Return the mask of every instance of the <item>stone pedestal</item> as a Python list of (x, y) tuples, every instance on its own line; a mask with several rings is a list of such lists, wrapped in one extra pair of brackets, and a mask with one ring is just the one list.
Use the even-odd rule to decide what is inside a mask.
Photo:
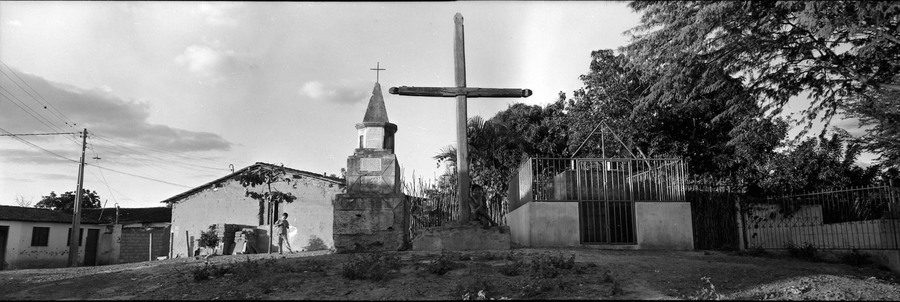
[(416, 251), (471, 250), (510, 250), (510, 231), (508, 226), (491, 227), (485, 230), (481, 225), (475, 224), (464, 224), (466, 225), (430, 227), (424, 229), (412, 239), (412, 249)]
[(363, 195), (353, 194), (339, 194), (334, 205), (334, 246), (338, 253), (353, 252), (392, 251), (408, 249), (408, 231), (409, 227), (408, 218), (409, 211), (407, 197), (402, 194), (384, 194), (380, 195), (370, 194)]

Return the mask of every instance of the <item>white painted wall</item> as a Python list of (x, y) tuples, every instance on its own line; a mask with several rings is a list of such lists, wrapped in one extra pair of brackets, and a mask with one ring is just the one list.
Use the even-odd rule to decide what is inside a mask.
[[(41, 268), (66, 267), (68, 260), (68, 249), (67, 242), (68, 230), (72, 224), (39, 222), (5, 221), (0, 221), (0, 226), (9, 226), (9, 234), (7, 239), (5, 261), (9, 264), (8, 269)], [(49, 227), (48, 246), (31, 246), (33, 227)], [(83, 232), (82, 244), (79, 248), (79, 264), (83, 263), (88, 229), (98, 229), (102, 235), (103, 230), (100, 226), (82, 224)], [(98, 242), (98, 254), (101, 248)]]

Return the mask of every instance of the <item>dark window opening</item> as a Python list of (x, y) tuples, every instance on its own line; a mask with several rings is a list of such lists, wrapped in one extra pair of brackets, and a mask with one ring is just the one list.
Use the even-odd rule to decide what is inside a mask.
[(49, 227), (33, 227), (31, 242), (31, 246), (48, 246), (49, 233), (50, 229)]

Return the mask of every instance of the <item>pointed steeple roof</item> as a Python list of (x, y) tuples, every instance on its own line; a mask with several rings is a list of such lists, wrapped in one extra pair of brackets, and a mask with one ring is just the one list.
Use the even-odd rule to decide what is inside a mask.
[(389, 121), (380, 85), (378, 82), (376, 82), (373, 89), (363, 121), (363, 123), (375, 122), (378, 123), (389, 123)]

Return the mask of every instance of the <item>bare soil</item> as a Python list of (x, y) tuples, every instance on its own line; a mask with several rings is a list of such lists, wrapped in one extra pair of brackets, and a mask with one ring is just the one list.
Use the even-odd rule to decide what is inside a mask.
[[(388, 270), (384, 280), (350, 280), (343, 274), (345, 266), (359, 264), (360, 255), (335, 254), (325, 251), (294, 254), (218, 256), (207, 260), (181, 259), (92, 267), (0, 271), (0, 300), (130, 299), (149, 300), (177, 299), (182, 300), (290, 299), (295, 300), (439, 300), (477, 298), (479, 290), (487, 299), (669, 299), (714, 298), (750, 300), (900, 300), (900, 285), (896, 274), (873, 265), (853, 266), (837, 263), (811, 262), (789, 257), (761, 257), (729, 252), (692, 251), (634, 251), (573, 248), (529, 249), (505, 251), (478, 251), (447, 253), (443, 257), (452, 261), (454, 268), (441, 276), (432, 272), (441, 253), (429, 252), (388, 252), (381, 255), (399, 258), (399, 265)], [(569, 259), (573, 254), (575, 266), (557, 270), (558, 275), (552, 276), (530, 269), (540, 265), (530, 264), (537, 259)], [(194, 280), (203, 272), (211, 273), (208, 279)]]

